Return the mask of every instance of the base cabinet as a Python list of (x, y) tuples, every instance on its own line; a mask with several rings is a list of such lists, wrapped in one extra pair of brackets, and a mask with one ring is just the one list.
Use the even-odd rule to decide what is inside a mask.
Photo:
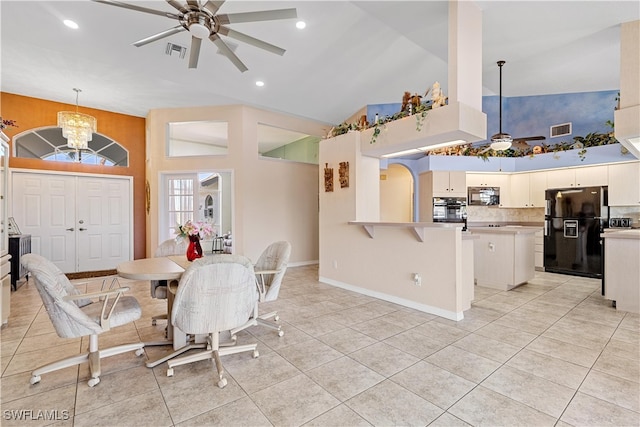
[(7, 324), (10, 312), (11, 285), (10, 266), (10, 255), (6, 254), (0, 258), (0, 318), (2, 326)]
[(478, 235), (474, 241), (474, 268), (476, 284), (482, 286), (503, 290), (509, 290), (532, 279), (535, 275), (534, 256), (535, 246), (534, 233), (523, 233), (519, 234), (511, 233), (475, 233), (472, 228), (473, 233)]

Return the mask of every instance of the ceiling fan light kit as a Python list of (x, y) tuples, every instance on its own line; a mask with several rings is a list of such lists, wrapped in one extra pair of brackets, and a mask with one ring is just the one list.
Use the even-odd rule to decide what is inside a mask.
[(243, 72), (248, 69), (220, 36), (231, 38), (282, 56), (286, 50), (227, 27), (227, 24), (298, 18), (296, 8), (249, 12), (220, 14), (216, 13), (225, 2), (224, 0), (188, 0), (183, 4), (177, 0), (166, 0), (168, 4), (177, 10), (178, 14), (151, 9), (114, 0), (92, 0), (96, 2), (140, 12), (163, 16), (170, 19), (177, 20), (179, 25), (133, 43), (136, 48), (187, 30), (192, 35), (189, 60), (189, 68), (197, 68), (202, 39), (208, 39), (216, 45), (219, 51), (231, 61), (239, 71)]

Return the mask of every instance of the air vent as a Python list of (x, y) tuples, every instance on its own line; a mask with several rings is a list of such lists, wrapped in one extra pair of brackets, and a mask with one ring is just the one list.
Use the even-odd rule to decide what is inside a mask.
[(563, 123), (565, 124), (560, 124), (551, 126), (550, 129), (550, 136), (551, 138), (564, 136), (571, 135), (572, 133), (572, 124), (570, 123)]
[(175, 54), (177, 54), (178, 55), (180, 59), (184, 59), (187, 49), (188, 48), (168, 42), (166, 47), (165, 54), (171, 56)]

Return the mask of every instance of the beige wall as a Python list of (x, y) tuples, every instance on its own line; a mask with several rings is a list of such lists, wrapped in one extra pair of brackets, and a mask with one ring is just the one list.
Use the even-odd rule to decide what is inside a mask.
[[(158, 200), (159, 177), (161, 173), (186, 171), (211, 170), (228, 171), (232, 172), (232, 196), (233, 212), (232, 225), (235, 253), (247, 256), (255, 261), (267, 245), (277, 240), (289, 240), (292, 245), (291, 264), (302, 264), (318, 261), (318, 166), (258, 157), (257, 124), (261, 123), (314, 135), (325, 135), (329, 126), (312, 121), (238, 105), (234, 106), (151, 110), (147, 118), (147, 145), (146, 174), (151, 187), (151, 209), (147, 226), (147, 248), (154, 248), (158, 245), (157, 238), (159, 207)], [(197, 121), (204, 120), (228, 121), (229, 153), (225, 156), (207, 156), (183, 158), (169, 158), (165, 157), (166, 124), (170, 122)]]

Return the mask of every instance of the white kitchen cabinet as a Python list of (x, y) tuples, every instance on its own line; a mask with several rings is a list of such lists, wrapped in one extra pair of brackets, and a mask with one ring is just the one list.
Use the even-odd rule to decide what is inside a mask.
[(432, 185), (433, 197), (467, 197), (466, 171), (431, 171), (426, 173), (431, 175)]
[(486, 227), (471, 228), (470, 232), (477, 237), (474, 240), (474, 275), (477, 285), (507, 291), (534, 278), (535, 274), (535, 244), (534, 235), (538, 230), (532, 227), (501, 227), (493, 229)]
[(609, 206), (640, 206), (640, 161), (635, 162), (612, 164), (608, 165), (608, 198)]
[(532, 172), (530, 173), (518, 173), (510, 175), (509, 197), (504, 202), (502, 206), (507, 207), (521, 208), (540, 207), (544, 207), (545, 199), (545, 190), (547, 187), (546, 172)]
[(602, 166), (594, 166), (571, 168), (555, 169), (547, 171), (547, 185), (549, 189), (595, 186), (604, 186), (608, 184), (608, 167), (604, 165)]
[(8, 191), (8, 168), (9, 148), (3, 137), (0, 141), (0, 324), (5, 325), (8, 321), (10, 310), (11, 286), (11, 278), (10, 274), (11, 268), (10, 260), (11, 256), (8, 253), (8, 218), (7, 205), (8, 201), (7, 197)]
[(544, 271), (544, 230), (539, 230), (541, 231), (536, 232), (534, 236), (535, 246), (535, 269), (540, 271)]

